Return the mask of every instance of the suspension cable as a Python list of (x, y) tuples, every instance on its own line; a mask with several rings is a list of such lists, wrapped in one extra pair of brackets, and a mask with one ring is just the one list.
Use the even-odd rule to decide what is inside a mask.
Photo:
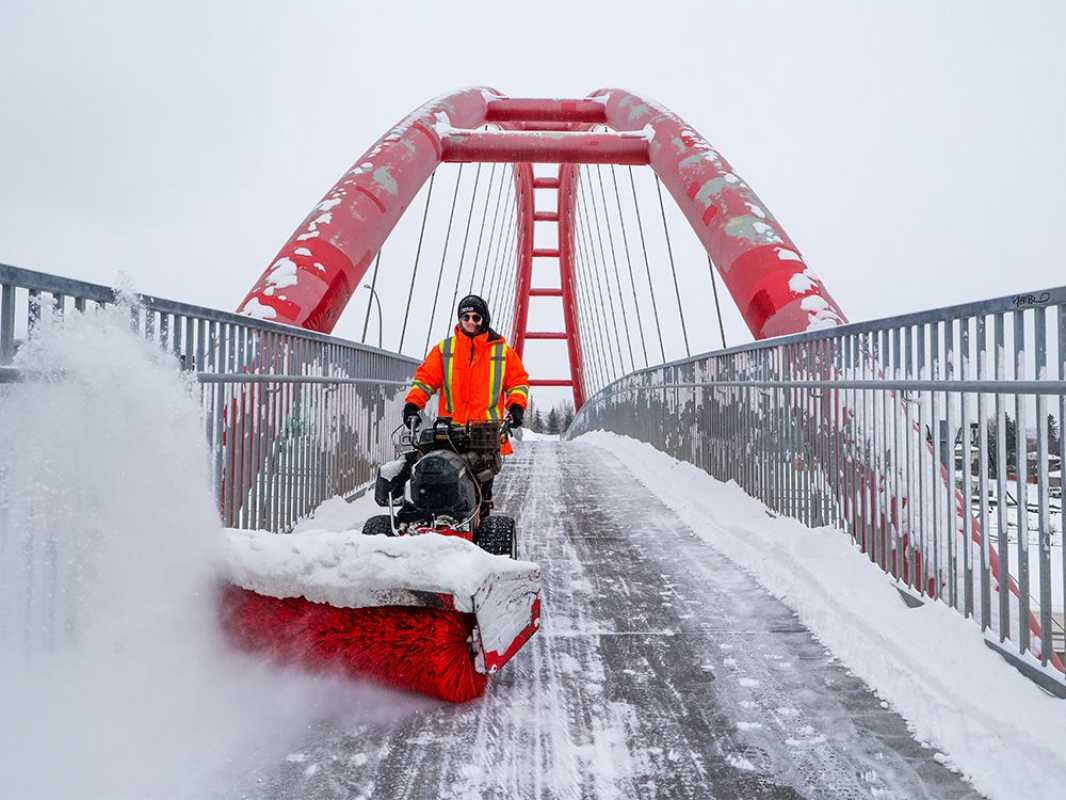
[[(602, 237), (597, 216), (593, 215), (592, 223), (588, 223), (589, 214), (586, 206), (585, 213), (587, 224), (595, 223), (598, 241), (600, 248), (598, 263), (598, 268), (602, 269), (603, 281), (599, 285), (601, 305), (603, 303), (602, 292), (604, 283), (606, 283), (608, 294), (610, 294), (609, 276), (605, 258)], [(625, 364), (622, 352), (622, 343), (618, 328), (615, 304), (612, 302), (604, 306), (609, 309), (617, 348), (619, 352), (620, 374), (625, 374)], [(596, 208), (594, 193), (590, 191), (594, 212)], [(581, 197), (583, 205), (585, 202), (585, 196), (582, 192)], [(589, 236), (591, 246), (592, 236), (590, 227)], [(595, 250), (590, 247), (595, 255)]]
[[(610, 366), (609, 375), (612, 380), (624, 373), (620, 339), (616, 334), (614, 338), (615, 348), (608, 347), (611, 339), (608, 323), (608, 307), (603, 298), (603, 288), (604, 280), (600, 277), (596, 255), (592, 242), (591, 222), (588, 220), (587, 204), (579, 218), (579, 229), (584, 235), (591, 270), (587, 275), (588, 283), (595, 288), (598, 296), (599, 302), (596, 306), (598, 314), (601, 320), (601, 348), (607, 355)], [(615, 352), (617, 348), (617, 365), (615, 359)], [(584, 196), (581, 201), (584, 205)]]
[[(518, 244), (521, 234), (519, 230), (518, 197), (518, 190), (516, 184), (515, 195), (515, 227), (513, 240), (508, 258), (510, 265), (506, 267), (507, 283), (504, 298), (510, 298), (510, 303), (506, 307), (507, 333), (507, 339), (510, 340), (517, 332), (516, 328), (518, 309), (518, 274), (520, 254), (518, 248)], [(529, 246), (533, 246), (532, 237)], [(529, 278), (532, 280), (532, 273)]]
[(686, 352), (686, 358), (691, 356), (686, 324), (683, 310), (677, 277), (676, 269), (666, 217), (659, 178), (656, 175), (656, 186), (669, 258), (682, 329), (683, 336)]
[[(594, 352), (598, 352), (600, 364), (601, 386), (606, 384), (611, 378), (612, 372), (607, 365), (610, 352), (606, 347), (606, 320), (601, 317), (602, 303), (596, 304), (593, 289), (597, 282), (593, 280), (590, 252), (585, 239), (585, 228), (587, 224), (580, 214), (580, 209), (575, 202), (574, 222), (575, 226), (575, 237), (578, 241), (582, 256), (581, 265), (586, 268), (578, 270), (579, 281), (584, 272), (584, 277), (587, 308), (591, 309), (591, 313), (587, 315), (591, 318), (590, 328), (592, 328), (590, 339), (595, 345)], [(613, 357), (610, 364), (613, 368)]]
[(587, 339), (583, 338), (588, 343), (589, 357), (588, 361), (595, 391), (605, 384), (602, 349), (595, 329), (594, 304), (591, 291), (587, 287), (587, 275), (584, 269), (587, 258), (583, 253), (577, 230), (576, 206), (572, 218), (572, 233), (574, 260), (574, 278), (578, 295), (579, 328), (584, 332), (587, 328)]
[[(503, 188), (506, 181), (505, 175), (501, 174), (501, 178), (498, 190), (489, 240), (483, 267), (482, 278), (478, 288), (478, 295), (484, 298), (485, 292), (489, 279), (489, 271), (496, 240), (497, 227), (503, 192)], [(500, 172), (505, 172), (502, 168)]]
[[(474, 257), (473, 268), (469, 290), (468, 294), (473, 294), (475, 285), (477, 281), (478, 265), (487, 219), (488, 210), (491, 200), (491, 193), (497, 165), (493, 163), (490, 173), (490, 178), (486, 195), (478, 241)], [(501, 189), (502, 187), (502, 176), (501, 178)]]
[[(512, 191), (504, 207), (504, 216), (499, 228), (499, 236), (490, 240), (490, 245), (486, 259), (486, 274), (483, 288), (487, 288), (487, 293), (483, 294), (483, 298), (487, 300), (489, 295), (492, 295), (501, 265), (500, 255), (504, 242), (505, 233), (507, 229), (507, 221), (510, 216), (509, 212), (515, 197)], [(488, 276), (490, 263), (492, 263), (492, 278)]]
[(436, 170), (430, 177), (424, 210), (411, 280), (399, 345), (396, 352), (402, 353), (405, 336), (410, 313), (413, 295), (424, 238), (425, 229), (432, 196)]
[(638, 202), (632, 165), (628, 168), (633, 202), (636, 216), (638, 229), (651, 299), (660, 347), (662, 363), (665, 363), (665, 350), (659, 312), (652, 279), (641, 213)]
[[(605, 364), (607, 358), (610, 354), (604, 352), (603, 342), (607, 341), (603, 333), (603, 323), (600, 317), (601, 303), (597, 305), (594, 290), (597, 282), (592, 276), (591, 270), (595, 267), (590, 264), (591, 259), (586, 245), (578, 197), (580, 193), (580, 170), (578, 176), (578, 185), (575, 194), (573, 221), (575, 240), (577, 244), (576, 249), (581, 255), (576, 271), (579, 282), (583, 277), (588, 306), (595, 312), (591, 316), (593, 325), (590, 331), (590, 341), (594, 341), (600, 357), (601, 365)], [(603, 365), (603, 374), (609, 375), (607, 368)]]
[[(581, 337), (584, 375), (583, 389), (591, 389), (593, 394), (598, 384), (598, 365), (596, 359), (596, 353), (591, 337)], [(575, 322), (579, 332), (583, 331), (589, 325), (586, 307), (583, 305), (584, 293), (580, 286), (580, 282), (575, 276), (575, 281), (577, 285), (574, 292)], [(577, 270), (577, 258), (576, 253), (573, 261), (575, 274)]]
[(505, 303), (505, 310), (508, 327), (513, 330), (514, 326), (514, 318), (517, 305), (517, 284), (519, 259), (518, 254), (519, 227), (517, 219), (511, 241), (508, 247), (509, 252), (505, 266), (506, 285), (500, 302)]
[[(512, 299), (502, 309), (503, 320), (500, 324), (500, 332), (507, 341), (512, 341), (514, 337), (514, 327), (515, 305), (517, 301), (516, 292), (514, 286), (515, 280), (512, 276), (518, 269), (517, 254), (507, 259), (512, 265), (503, 267), (506, 271), (504, 277), (506, 282), (501, 303), (506, 302), (508, 297)], [(515, 224), (515, 239), (518, 239), (518, 225)]]
[[(493, 293), (493, 302), (503, 309), (508, 300), (511, 291), (510, 286), (510, 273), (508, 267), (511, 252), (514, 246), (517, 230), (517, 220), (512, 220), (501, 256), (501, 262), (499, 286)], [(501, 319), (505, 319), (505, 314), (501, 310)]]
[(378, 274), (378, 270), (381, 258), (381, 250), (380, 248), (376, 256), (372, 276), (372, 280), (370, 286), (370, 296), (368, 300), (368, 304), (362, 333), (361, 342), (365, 344), (371, 310), (374, 303), (376, 288), (376, 282)]
[(497, 252), (494, 258), (494, 265), (492, 269), (492, 275), (486, 286), (487, 290), (483, 296), (487, 303), (490, 309), (495, 308), (495, 300), (498, 284), (502, 283), (501, 277), (503, 268), (503, 260), (502, 255), (505, 243), (505, 234), (508, 239), (510, 235), (510, 227), (504, 232), (504, 228), (501, 224), (501, 238)]
[(475, 175), (475, 180), (470, 199), (468, 214), (461, 251), (459, 266), (456, 277), (451, 305), (452, 313), (456, 307), (458, 299), (458, 289), (460, 284), (463, 271), (472, 217), (474, 210), (482, 165), (483, 164), (479, 163)]
[(425, 346), (423, 352), (428, 352), (439, 299), (454, 216), (464, 164), (460, 163), (458, 168), (445, 237), (442, 252), (436, 287), (433, 298), (433, 303), (428, 325)]
[(715, 269), (713, 262), (708, 254), (708, 261), (711, 277), (712, 288), (723, 349), (727, 348), (723, 320), (719, 302), (719, 298), (716, 284)]
[(611, 164), (610, 168), (620, 226), (630, 281), (634, 305), (636, 311), (642, 349), (645, 363), (645, 367), (649, 366), (649, 362), (645, 338), (644, 327), (635, 285), (635, 281), (627, 233), (622, 209), (616, 174), (615, 165)]
[[(621, 352), (621, 341), (617, 331), (617, 323), (614, 317), (613, 304), (605, 304), (603, 297), (603, 286), (605, 279), (601, 280), (599, 267), (592, 241), (588, 210), (584, 192), (579, 181), (578, 193), (583, 211), (579, 218), (579, 230), (585, 234), (587, 250), (590, 255), (589, 260), (595, 273), (588, 276), (591, 283), (595, 286), (599, 300), (600, 315), (602, 319), (604, 349), (608, 353), (611, 367), (610, 372), (613, 379), (624, 373), (624, 364)], [(607, 314), (610, 310), (615, 333), (614, 340), (618, 353), (618, 364), (616, 364), (614, 350), (606, 345), (610, 338), (607, 323)]]
[(507, 334), (506, 338), (510, 341), (514, 335), (515, 317), (517, 302), (517, 288), (519, 261), (518, 242), (519, 237), (517, 211), (517, 198), (516, 201), (516, 210), (515, 227), (509, 257), (510, 265), (507, 269), (507, 287), (504, 298), (510, 297), (510, 302), (506, 310), (506, 324)]
[[(512, 235), (517, 229), (517, 215), (512, 213), (515, 209), (517, 198), (514, 197), (515, 202), (509, 204), (504, 218), (509, 218), (506, 234), (501, 236), (501, 240), (497, 252), (497, 264), (493, 274), (493, 279), (490, 285), (488, 299), (491, 307), (495, 306), (498, 298), (502, 303), (503, 297), (499, 296), (503, 293), (505, 280), (504, 267), (506, 260), (506, 254), (511, 243)], [(501, 311), (501, 321), (503, 316)]]
[[(597, 164), (597, 176), (603, 208), (604, 221), (607, 229), (609, 245), (612, 258), (613, 271), (619, 304), (619, 311), (622, 317), (624, 328), (626, 332), (626, 343), (630, 358), (630, 370), (635, 370), (635, 358), (633, 353), (632, 340), (621, 287), (620, 271), (617, 260), (612, 228), (609, 217), (608, 208), (602, 178), (601, 168)], [(594, 193), (592, 193), (592, 201), (594, 213), (598, 214)], [(599, 220), (598, 215), (596, 219), (597, 229), (597, 234), (599, 237)]]
[[(501, 307), (498, 332), (510, 341), (510, 318), (513, 312), (513, 304), (514, 298), (510, 288), (511, 283), (509, 262), (511, 259), (509, 255), (505, 255), (498, 304)], [(508, 295), (511, 295), (511, 299), (508, 303)], [(517, 223), (514, 231), (517, 233)], [(508, 250), (511, 246), (509, 241)], [(517, 237), (513, 235), (512, 239)]]

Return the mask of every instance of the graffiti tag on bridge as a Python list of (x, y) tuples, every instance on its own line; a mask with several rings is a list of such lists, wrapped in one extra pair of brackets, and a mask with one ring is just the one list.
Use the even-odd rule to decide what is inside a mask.
[(1013, 298), (1013, 302), (1016, 307), (1043, 305), (1049, 302), (1051, 298), (1051, 293), (1045, 291), (1038, 294), (1023, 294), (1017, 295)]

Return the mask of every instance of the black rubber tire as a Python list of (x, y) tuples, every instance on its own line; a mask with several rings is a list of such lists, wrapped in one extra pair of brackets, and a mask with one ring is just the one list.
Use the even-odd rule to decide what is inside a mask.
[(389, 515), (375, 515), (365, 521), (362, 531), (363, 535), (377, 535), (394, 536)]
[(514, 518), (503, 515), (491, 515), (482, 522), (477, 531), (477, 538), (475, 543), (488, 553), (507, 556), (513, 559), (518, 559), (516, 530)]

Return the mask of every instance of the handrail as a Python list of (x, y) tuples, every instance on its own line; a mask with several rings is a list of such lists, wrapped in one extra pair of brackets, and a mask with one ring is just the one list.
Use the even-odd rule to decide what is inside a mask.
[[(1053, 607), (1066, 585), (1066, 567), (1056, 569), (1050, 556), (1054, 530), (1063, 530), (1062, 507), (1052, 505), (1052, 490), (1061, 491), (1061, 464), (1066, 463), (1066, 333), (1066, 287), (1055, 287), (758, 341), (634, 371), (601, 388), (576, 415), (567, 438), (599, 428), (636, 437), (723, 480), (733, 480), (772, 509), (812, 526), (833, 525), (848, 533), (860, 550), (910, 593), (945, 602), (976, 622), (1023, 671), (1035, 656), (1054, 677), (1052, 690), (1066, 696), (1066, 667), (1053, 646)], [(1021, 483), (1024, 501), (1008, 511), (1004, 498)], [(1049, 429), (1048, 418), (1057, 419), (1059, 435)]]
[[(407, 384), (418, 360), (370, 346), (291, 326), (146, 295), (129, 296), (130, 329), (174, 355), (178, 367), (198, 379), (205, 435), (212, 454), (211, 475), (223, 525), (287, 531), (329, 497), (358, 493), (373, 481), (376, 465), (395, 456), (389, 427), (380, 420), (399, 416)], [(64, 380), (64, 373), (16, 363), (16, 322), (25, 326), (24, 336), (32, 336), (50, 306), (58, 317), (67, 313), (68, 300), (73, 299), (75, 311), (88, 311), (90, 302), (109, 307), (124, 300), (122, 293), (105, 286), (0, 264), (0, 386), (15, 383), (49, 383)]]
[[(246, 315), (181, 302), (146, 294), (133, 294), (130, 299), (145, 308), (157, 312), (240, 326), (246, 329), (294, 336), (307, 341), (344, 346), (367, 352), (391, 356), (417, 365), (419, 360), (377, 347), (285, 324), (260, 319)], [(0, 285), (84, 300), (109, 305), (119, 301), (122, 293), (111, 287), (0, 263)]]
[(854, 322), (828, 328), (764, 339), (717, 350), (711, 350), (636, 370), (602, 387), (598, 392), (603, 392), (632, 375), (651, 373), (664, 368), (679, 367), (698, 359), (742, 353), (764, 351), (787, 345), (847, 337), (863, 333), (878, 332), (906, 327), (978, 316), (1004, 313), (1032, 308), (1059, 306), (1066, 303), (1066, 285), (1048, 289), (1000, 296), (986, 300), (967, 302), (925, 311), (913, 312), (861, 322)]

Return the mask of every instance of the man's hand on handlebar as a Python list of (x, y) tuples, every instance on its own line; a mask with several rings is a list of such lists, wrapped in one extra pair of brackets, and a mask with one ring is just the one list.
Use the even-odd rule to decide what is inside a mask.
[(406, 403), (403, 409), (403, 423), (404, 427), (413, 430), (421, 426), (422, 421), (420, 414), (420, 408), (416, 405), (412, 403)]
[(524, 408), (516, 404), (512, 404), (509, 408), (509, 413), (510, 423), (512, 428), (519, 428), (523, 426), (524, 412)]

